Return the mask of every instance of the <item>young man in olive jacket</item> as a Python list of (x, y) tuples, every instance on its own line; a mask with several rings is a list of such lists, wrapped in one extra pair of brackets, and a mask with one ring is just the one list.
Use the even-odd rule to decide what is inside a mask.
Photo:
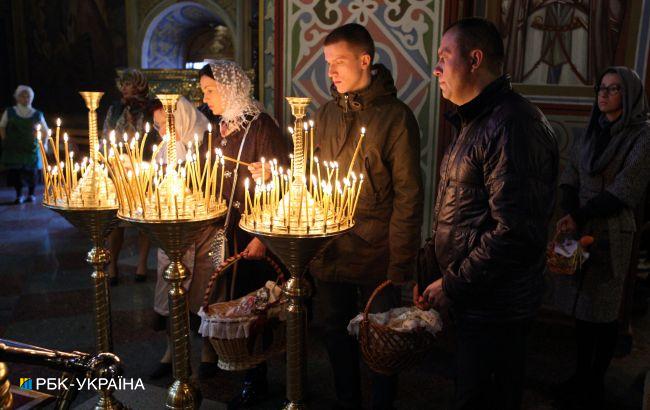
[[(324, 161), (337, 161), (343, 174), (347, 171), (359, 141), (362, 126), (367, 130), (351, 170), (357, 175), (363, 174), (364, 180), (355, 217), (355, 226), (351, 232), (333, 240), (311, 265), (310, 271), (317, 279), (317, 295), (325, 328), (325, 341), (333, 371), (339, 408), (359, 408), (361, 404), (358, 345), (356, 340), (347, 334), (346, 328), (349, 321), (360, 311), (374, 289), (387, 278), (397, 286), (411, 280), (415, 267), (415, 257), (419, 246), (422, 218), (423, 196), (419, 156), (420, 152), (418, 124), (410, 108), (397, 98), (395, 85), (390, 71), (381, 64), (372, 65), (374, 54), (374, 42), (366, 29), (358, 24), (347, 24), (332, 31), (325, 39), (324, 54), (332, 84), (331, 91), (333, 98), (316, 112), (315, 144), (317, 156)], [(372, 408), (391, 408), (395, 394), (396, 378), (372, 374)], [(373, 311), (385, 311), (399, 303), (399, 287), (394, 286), (379, 294), (373, 306)]]
[(502, 39), (494, 24), (484, 19), (472, 18), (458, 21), (444, 33), (438, 53), (438, 62), (433, 73), (438, 79), (443, 97), (457, 105), (457, 111), (448, 117), (457, 129), (457, 134), (443, 157), (434, 214), (434, 228), (432, 238), (424, 249), (430, 255), (428, 268), (432, 276), (439, 276), (423, 290), (422, 300), (415, 291), (416, 302), (426, 302), (441, 310), (450, 303), (457, 327), (457, 361), (455, 409), (493, 409), (508, 410), (520, 408), (523, 387), (526, 339), (530, 325), (541, 303), (548, 227), (554, 207), (558, 172), (558, 148), (552, 129), (541, 111), (512, 89), (509, 76), (502, 71), (504, 55)]

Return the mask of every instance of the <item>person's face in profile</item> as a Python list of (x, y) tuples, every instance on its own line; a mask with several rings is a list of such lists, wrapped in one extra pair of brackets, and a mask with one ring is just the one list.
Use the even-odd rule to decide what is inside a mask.
[(225, 109), (225, 106), (220, 84), (213, 79), (207, 76), (201, 76), (200, 81), (200, 86), (203, 93), (203, 102), (206, 103), (214, 115), (222, 115)]
[(371, 63), (370, 55), (352, 46), (347, 41), (341, 41), (324, 46), (324, 54), (328, 67), (327, 73), (337, 90), (341, 94), (360, 90), (368, 84), (365, 84), (364, 71), (368, 70)]
[(452, 29), (444, 34), (438, 52), (438, 62), (434, 68), (433, 75), (438, 78), (439, 84), (443, 97), (455, 104), (461, 105), (467, 102), (465, 96), (467, 93), (472, 68), (470, 59), (461, 46), (458, 41), (456, 30)]
[(158, 130), (161, 135), (166, 133), (166, 116), (163, 109), (162, 108), (158, 108), (153, 112), (153, 116), (154, 126), (156, 130)]

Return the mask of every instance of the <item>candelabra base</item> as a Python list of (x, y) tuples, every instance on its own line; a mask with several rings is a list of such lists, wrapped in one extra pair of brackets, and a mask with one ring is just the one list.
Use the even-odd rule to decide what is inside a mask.
[[(98, 353), (113, 351), (110, 294), (107, 275), (103, 269), (110, 260), (110, 254), (103, 246), (104, 239), (115, 225), (117, 209), (93, 208), (69, 208), (43, 204), (48, 208), (60, 214), (74, 226), (90, 236), (94, 246), (87, 254), (86, 261), (94, 268), (91, 277), (93, 281), (95, 333), (95, 346)], [(94, 409), (120, 409), (124, 408), (117, 400), (113, 398), (112, 393), (109, 389), (98, 390), (99, 400)]]
[(282, 261), (292, 276), (284, 283), (283, 292), (289, 300), (286, 308), (287, 320), (287, 345), (286, 349), (287, 365), (287, 396), (288, 402), (283, 409), (304, 409), (304, 388), (306, 384), (307, 351), (306, 346), (306, 312), (303, 302), (304, 298), (308, 296), (309, 290), (303, 277), (305, 271), (308, 265), (318, 253), (334, 238), (349, 231), (352, 227), (332, 233), (311, 235), (295, 235), (263, 233), (252, 230), (240, 224), (241, 228), (257, 237)]
[(155, 243), (161, 247), (171, 261), (164, 273), (163, 277), (171, 286), (168, 294), (170, 330), (172, 349), (172, 362), (174, 381), (168, 390), (166, 408), (171, 409), (186, 410), (199, 409), (201, 398), (200, 389), (190, 383), (190, 356), (189, 313), (186, 292), (182, 284), (187, 275), (187, 270), (182, 263), (182, 256), (199, 235), (210, 225), (216, 223), (225, 212), (216, 216), (200, 220), (162, 221), (131, 219), (120, 215), (120, 219), (130, 222), (144, 233)]

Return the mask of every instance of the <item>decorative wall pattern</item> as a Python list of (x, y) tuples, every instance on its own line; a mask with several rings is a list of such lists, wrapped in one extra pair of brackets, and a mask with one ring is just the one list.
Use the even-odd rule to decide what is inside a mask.
[(264, 20), (260, 26), (263, 31), (262, 37), (263, 41), (260, 47), (263, 51), (263, 57), (262, 61), (264, 73), (263, 98), (262, 102), (269, 113), (274, 116), (274, 101), (275, 95), (274, 84), (275, 72), (274, 41), (275, 39), (274, 24), (275, 13), (274, 0), (264, 0)]
[(429, 215), (433, 200), (435, 179), (435, 144), (434, 132), (437, 128), (437, 112), (438, 88), (431, 78), (441, 31), (442, 14), (440, 1), (420, 0), (405, 1), (397, 0), (285, 0), (285, 94), (313, 97), (313, 109), (330, 99), (329, 88), (330, 82), (327, 77), (322, 48), (323, 39), (334, 28), (347, 23), (356, 22), (365, 26), (374, 38), (377, 52), (374, 63), (383, 63), (392, 71), (398, 91), (398, 97), (412, 108), (420, 125), (422, 153), (421, 162), (425, 175), (426, 192), (424, 234), (428, 233), (430, 224)]

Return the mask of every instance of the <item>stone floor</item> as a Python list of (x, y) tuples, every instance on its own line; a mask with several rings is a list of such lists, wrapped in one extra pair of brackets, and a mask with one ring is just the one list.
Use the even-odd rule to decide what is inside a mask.
[[(93, 352), (92, 297), (89, 267), (83, 262), (90, 243), (85, 237), (58, 215), (37, 204), (12, 205), (12, 193), (5, 189), (0, 192), (0, 337), (56, 349)], [(164, 334), (151, 329), (155, 261), (153, 248), (149, 256), (149, 279), (143, 283), (134, 283), (135, 263), (135, 231), (127, 230), (126, 242), (120, 260), (122, 280), (111, 292), (115, 353), (124, 361), (125, 377), (142, 378), (146, 386), (146, 391), (122, 391), (116, 396), (133, 409), (161, 408), (171, 377), (153, 382), (146, 377), (155, 367), (165, 345)], [(567, 377), (573, 369), (571, 328), (539, 321), (531, 333), (524, 402), (524, 409), (555, 409), (550, 393), (550, 385)], [(395, 404), (398, 409), (448, 409), (453, 389), (453, 354), (446, 348), (434, 352), (416, 368), (403, 373), (400, 379), (398, 400)], [(641, 407), (644, 377), (650, 365), (650, 322), (646, 315), (633, 320), (634, 346), (631, 354), (614, 360), (607, 377), (607, 409), (637, 409)], [(320, 331), (317, 314), (309, 334), (309, 407), (313, 409), (331, 409), (334, 396), (333, 385), (324, 348), (319, 339)], [(242, 374), (222, 371), (214, 378), (200, 384), (204, 399), (202, 408), (222, 408), (227, 401), (234, 396), (241, 381)], [(284, 362), (279, 356), (269, 363), (270, 395), (257, 409), (280, 409), (284, 399)], [(32, 366), (10, 363), (11, 379), (15, 385), (20, 377), (57, 377), (57, 372)], [(95, 398), (91, 392), (81, 392), (75, 403), (76, 408), (92, 408)], [(195, 368), (198, 363), (200, 339), (193, 335), (192, 346)], [(364, 381), (364, 393), (367, 397), (368, 384)]]

